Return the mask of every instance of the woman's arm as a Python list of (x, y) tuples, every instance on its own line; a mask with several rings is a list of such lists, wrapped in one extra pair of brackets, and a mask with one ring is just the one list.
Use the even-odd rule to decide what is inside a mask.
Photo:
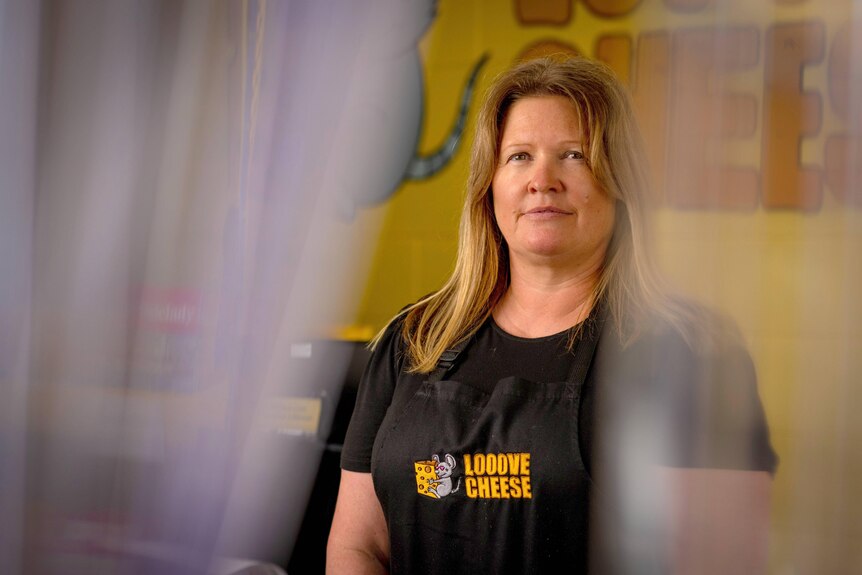
[(342, 470), (338, 497), (333, 521), (328, 541), (327, 552), (326, 571), (327, 575), (368, 575), (387, 574), (389, 562), (389, 537), (384, 515), (374, 489), (370, 473), (360, 473)]
[(669, 509), (667, 530), (671, 571), (675, 574), (717, 574), (742, 573), (755, 575), (766, 572), (768, 553), (768, 541), (771, 477), (768, 472), (756, 471), (711, 469), (690, 469), (661, 467), (658, 474), (668, 496)]

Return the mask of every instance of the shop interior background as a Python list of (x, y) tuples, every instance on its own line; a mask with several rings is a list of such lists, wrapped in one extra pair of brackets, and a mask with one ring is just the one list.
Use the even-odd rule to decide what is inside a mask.
[(365, 342), (401, 307), (438, 287), (452, 267), (476, 101), (493, 77), (520, 58), (566, 51), (605, 60), (631, 87), (650, 154), (655, 186), (655, 245), (664, 271), (681, 290), (730, 314), (739, 325), (757, 366), (760, 392), (780, 461), (773, 487), (769, 543), (770, 574), (862, 572), (862, 455), (862, 423), (854, 408), (862, 403), (862, 297), (862, 3), (852, 0), (415, 0), (228, 0), (0, 0), (0, 562), (4, 573), (225, 573), (245, 560), (275, 562), (293, 574), (313, 571), (318, 555), (298, 561), (297, 548), (315, 554), (324, 542), (303, 518), (328, 512), (321, 463), (337, 461), (338, 436), (350, 412), (337, 409), (346, 382), (354, 385)]

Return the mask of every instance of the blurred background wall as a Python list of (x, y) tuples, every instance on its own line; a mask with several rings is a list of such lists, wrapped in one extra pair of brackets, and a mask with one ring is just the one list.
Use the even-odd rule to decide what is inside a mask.
[(285, 1), (0, 0), (0, 434), (0, 562), (7, 573), (216, 573), (218, 557), (245, 557), (287, 564), (323, 452), (350, 357), (337, 343), (370, 338), (401, 307), (438, 287), (452, 266), (476, 100), (494, 76), (520, 58), (567, 51), (605, 60), (631, 86), (651, 158), (655, 188), (655, 245), (664, 269), (680, 289), (729, 313), (740, 324), (757, 365), (760, 389), (780, 463), (773, 490), (770, 557), (771, 573), (847, 573), (862, 570), (861, 423), (853, 411), (860, 403), (862, 235), (862, 4), (854, 0), (452, 0)]

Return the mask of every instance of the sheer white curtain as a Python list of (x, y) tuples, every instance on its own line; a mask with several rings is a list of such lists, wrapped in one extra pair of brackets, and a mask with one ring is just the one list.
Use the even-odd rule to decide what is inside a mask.
[[(344, 219), (345, 183), (362, 187), (361, 175), (342, 174), (344, 152), (370, 172), (387, 154), (368, 133), (365, 148), (347, 150), (337, 145), (357, 125), (347, 116), (363, 106), (364, 94), (378, 90), (380, 106), (403, 99), (385, 72), (406, 50), (398, 33), (388, 37), (371, 28), (371, 3), (251, 0), (238, 2), (102, 0), (84, 2), (2, 0), (0, 10), (0, 408), (0, 560), (4, 573), (204, 573), (218, 554), (287, 554), (301, 519), (323, 446), (312, 437), (306, 442), (273, 442), (277, 425), (261, 430), (260, 399), (271, 394), (320, 397), (315, 373), (291, 360), (297, 344), (326, 336), (335, 322), (344, 320), (360, 296), (375, 225), (352, 225)], [(276, 534), (254, 514), (279, 493), (281, 523)], [(329, 386), (340, 383), (343, 357), (326, 371)], [(408, 133), (398, 149), (415, 145), (415, 134)], [(380, 129), (399, 130), (383, 118)]]
[(27, 386), (29, 379), (29, 349), (32, 258), (32, 236), (34, 203), (38, 41), (39, 4), (4, 0), (0, 4), (0, 271), (0, 399), (0, 497), (0, 563), (14, 573), (20, 571), (23, 550), (24, 496), (26, 487), (25, 464), (26, 460)]

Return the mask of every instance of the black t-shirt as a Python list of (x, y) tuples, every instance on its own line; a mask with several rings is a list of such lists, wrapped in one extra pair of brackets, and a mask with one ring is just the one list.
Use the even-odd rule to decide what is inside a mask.
[[(490, 318), (481, 326), (442, 381), (425, 386), (428, 374), (407, 374), (399, 321), (394, 323), (383, 336), (364, 374), (342, 454), (342, 468), (354, 472), (374, 472), (374, 483), (392, 533), (392, 572), (545, 572), (562, 557), (573, 572), (619, 572), (638, 564), (638, 573), (666, 573), (658, 531), (644, 531), (643, 521), (661, 520), (649, 503), (657, 500), (656, 484), (651, 478), (656, 466), (774, 471), (776, 463), (757, 389), (753, 363), (743, 345), (732, 337), (716, 338), (703, 346), (690, 346), (675, 329), (658, 321), (629, 346), (622, 345), (613, 328), (594, 313), (579, 333), (582, 339), (569, 346), (569, 331), (533, 340), (504, 333)], [(428, 453), (464, 455), (473, 446), (492, 445), (488, 453), (508, 452), (508, 445), (527, 445), (531, 460), (530, 484), (536, 497), (528, 500), (492, 499), (470, 491), (472, 476), (465, 456), (456, 466), (464, 474), (452, 485), (461, 487), (433, 505), (410, 484), (416, 457)], [(573, 403), (543, 401), (542, 389), (559, 391), (564, 380), (573, 386), (584, 382)], [(515, 403), (498, 401), (491, 411), (468, 409), (453, 400), (498, 396), (521, 398)], [(459, 427), (432, 410), (442, 408), (466, 426)], [(469, 437), (451, 435), (448, 431), (470, 429)], [(598, 342), (590, 360), (584, 361), (592, 347), (588, 342)], [(511, 394), (514, 381), (520, 386), (518, 394)], [(531, 407), (534, 419), (522, 417)], [(543, 439), (523, 439), (526, 433)], [(575, 440), (579, 449), (567, 452)]]
[[(619, 451), (628, 441), (645, 439), (657, 449), (651, 456), (655, 463), (679, 467), (743, 469), (774, 472), (778, 460), (770, 444), (767, 423), (757, 391), (754, 366), (744, 346), (730, 339), (706, 352), (695, 352), (672, 327), (654, 329), (625, 349), (607, 326), (601, 335), (595, 356), (586, 376), (580, 402), (578, 433), (581, 452), (588, 472), (592, 472), (595, 458)], [(566, 381), (575, 358), (569, 347), (570, 331), (535, 339), (516, 337), (505, 332), (489, 317), (462, 353), (446, 378), (489, 392), (497, 382), (511, 375), (539, 383)], [(364, 374), (342, 454), (342, 467), (349, 471), (370, 472), (373, 441), (388, 409), (402, 407), (392, 404), (396, 384), (418, 389), (427, 374), (407, 374), (400, 333), (401, 322), (393, 322), (379, 343)], [(412, 393), (398, 394), (406, 399)], [(599, 329), (594, 325), (584, 329)]]

